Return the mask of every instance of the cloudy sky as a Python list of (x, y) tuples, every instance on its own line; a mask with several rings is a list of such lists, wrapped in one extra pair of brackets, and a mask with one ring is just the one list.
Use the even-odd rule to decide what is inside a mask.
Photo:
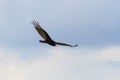
[[(62, 0), (7, 0), (0, 0), (0, 58), (0, 80), (120, 80), (120, 35), (119, 37), (120, 31), (120, 9), (119, 11), (120, 5), (120, 0)], [(33, 20), (38, 20), (41, 25), (50, 35), (54, 40), (68, 43), (73, 44), (78, 44), (79, 46), (75, 48), (65, 47), (62, 46), (52, 47), (46, 44), (42, 44), (38, 42), (41, 38), (35, 30), (31, 22)]]

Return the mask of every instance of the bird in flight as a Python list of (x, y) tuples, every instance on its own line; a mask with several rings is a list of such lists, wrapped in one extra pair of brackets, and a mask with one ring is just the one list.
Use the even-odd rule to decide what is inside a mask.
[(39, 22), (37, 22), (34, 20), (33, 22), (32, 20), (32, 25), (33, 23), (34, 27), (41, 37), (43, 37), (44, 40), (39, 40), (39, 42), (44, 43), (46, 43), (52, 46), (60, 45), (64, 46), (77, 47), (78, 45), (77, 44), (75, 45), (66, 44), (66, 43), (57, 42), (53, 40), (52, 39), (44, 29), (40, 26)]

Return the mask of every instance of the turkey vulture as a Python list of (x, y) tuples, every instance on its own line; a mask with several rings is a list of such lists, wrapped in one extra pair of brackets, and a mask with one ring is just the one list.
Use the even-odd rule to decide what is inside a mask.
[(43, 29), (42, 28), (39, 23), (40, 22), (36, 22), (35, 20), (31, 22), (33, 23), (31, 24), (33, 24), (35, 29), (36, 29), (39, 34), (40, 36), (41, 34), (41, 38), (42, 36), (44, 40), (39, 40), (39, 42), (44, 43), (46, 43), (52, 46), (60, 45), (65, 46), (75, 47), (79, 45), (72, 45), (64, 43), (57, 42), (53, 41), (46, 31)]

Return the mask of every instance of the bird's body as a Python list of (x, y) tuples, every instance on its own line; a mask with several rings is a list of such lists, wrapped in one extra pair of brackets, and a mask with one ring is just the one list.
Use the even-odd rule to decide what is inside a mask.
[(52, 46), (60, 45), (65, 46), (75, 47), (79, 45), (71, 45), (64, 43), (56, 42), (52, 40), (52, 39), (44, 29), (42, 29), (42, 28), (39, 24), (39, 23), (34, 20), (33, 22), (32, 20), (32, 23), (39, 34), (40, 36), (41, 34), (41, 38), (42, 36), (44, 40), (39, 40), (39, 42), (44, 43), (46, 43)]
[(50, 41), (48, 40), (39, 40), (39, 42), (44, 43), (46, 43), (52, 46), (56, 46), (56, 45), (55, 41), (51, 40)]

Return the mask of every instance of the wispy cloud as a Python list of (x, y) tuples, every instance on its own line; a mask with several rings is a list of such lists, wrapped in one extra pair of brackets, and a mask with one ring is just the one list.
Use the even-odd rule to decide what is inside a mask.
[[(24, 54), (23, 53), (19, 53), (19, 51), (16, 51), (12, 50), (6, 51), (5, 49), (1, 48), (0, 53), (0, 80), (34, 80), (62, 80), (81, 80), (79, 79), (86, 80), (102, 80), (111, 80), (116, 79), (114, 80), (119, 80), (120, 78), (118, 74), (120, 74), (120, 69), (118, 66), (117, 68), (113, 65), (109, 65), (108, 61), (116, 62), (120, 62), (120, 59), (118, 58), (120, 51), (120, 47), (110, 47), (112, 48), (107, 48), (99, 50), (90, 49), (72, 50), (60, 48), (51, 49), (47, 49), (47, 54), (43, 56), (44, 55), (39, 55), (38, 57), (31, 60), (30, 59), (24, 60), (21, 58), (20, 54)], [(114, 75), (113, 73), (114, 71)], [(31, 50), (32, 52), (32, 49)], [(29, 58), (29, 55), (28, 56)]]
[(120, 55), (119, 52), (120, 54), (120, 47), (119, 46), (117, 47), (113, 47), (107, 48), (101, 51), (100, 58), (100, 60), (104, 62), (105, 60), (105, 62), (108, 61), (116, 61), (120, 62), (120, 57), (119, 59)]

